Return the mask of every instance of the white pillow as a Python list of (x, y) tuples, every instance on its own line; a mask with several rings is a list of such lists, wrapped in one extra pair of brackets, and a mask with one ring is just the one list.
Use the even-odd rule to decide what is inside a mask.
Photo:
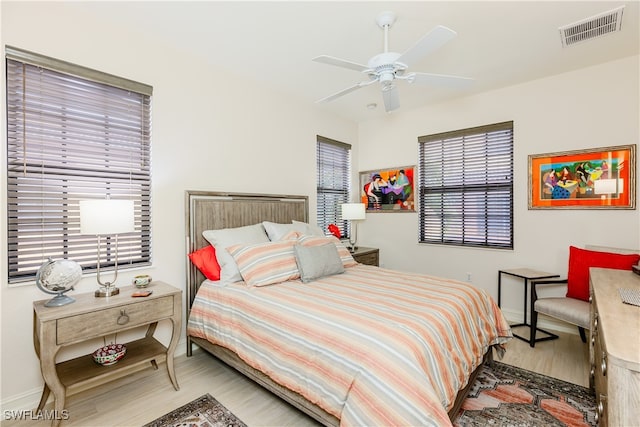
[(304, 223), (293, 224), (273, 223), (275, 222), (263, 221), (262, 224), (268, 236), (270, 241), (278, 241), (288, 234), (292, 231), (296, 231), (304, 234), (307, 228)]
[(292, 224), (300, 228), (295, 231), (300, 231), (304, 234), (312, 235), (317, 236), (325, 236), (324, 231), (318, 226), (303, 222), (292, 220)]
[(227, 283), (237, 282), (242, 280), (241, 274), (235, 261), (226, 248), (238, 244), (248, 244), (269, 242), (269, 239), (261, 223), (248, 226), (215, 230), (205, 230), (202, 234), (205, 239), (215, 247), (217, 260), (221, 268), (220, 281)]

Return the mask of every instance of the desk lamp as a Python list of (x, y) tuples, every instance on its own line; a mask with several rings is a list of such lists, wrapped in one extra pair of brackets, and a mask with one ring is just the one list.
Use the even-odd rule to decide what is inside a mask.
[[(119, 289), (113, 285), (117, 279), (118, 269), (118, 235), (135, 231), (134, 226), (134, 204), (132, 200), (122, 200), (103, 199), (99, 200), (83, 200), (79, 202), (80, 210), (80, 233), (84, 235), (97, 235), (97, 281), (100, 286), (95, 292), (95, 297), (106, 297), (119, 294)], [(100, 276), (101, 252), (101, 236), (115, 236), (115, 264), (114, 277), (111, 282), (102, 282)]]

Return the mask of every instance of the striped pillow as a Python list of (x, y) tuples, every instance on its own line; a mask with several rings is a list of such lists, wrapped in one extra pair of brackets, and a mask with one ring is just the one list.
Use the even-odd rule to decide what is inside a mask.
[(290, 231), (279, 239), (280, 240), (292, 240), (296, 241), (304, 234), (298, 231)]
[(246, 245), (244, 244), (234, 245), (226, 248), (233, 258), (238, 266), (243, 280), (250, 286), (263, 286), (298, 279), (300, 275), (297, 265), (293, 248), (296, 241), (294, 240), (281, 241)]
[(353, 266), (358, 265), (357, 261), (353, 257), (349, 251), (340, 241), (340, 240), (333, 236), (328, 236), (324, 237), (308, 235), (303, 235), (298, 241), (298, 243), (304, 246), (318, 246), (323, 245), (328, 243), (326, 242), (331, 242), (335, 244), (337, 248), (339, 256), (342, 261), (344, 268)]

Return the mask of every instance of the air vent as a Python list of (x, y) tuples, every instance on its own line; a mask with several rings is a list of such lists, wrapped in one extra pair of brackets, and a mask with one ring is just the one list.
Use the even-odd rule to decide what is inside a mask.
[(622, 19), (624, 6), (600, 14), (559, 28), (563, 47), (567, 47), (588, 40), (621, 30)]

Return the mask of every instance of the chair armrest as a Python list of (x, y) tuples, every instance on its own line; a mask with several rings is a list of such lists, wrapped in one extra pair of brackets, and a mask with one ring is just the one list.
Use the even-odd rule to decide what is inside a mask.
[(569, 279), (563, 279), (551, 278), (549, 279), (542, 279), (531, 281), (532, 291), (532, 305), (538, 298), (537, 291), (537, 287), (540, 286), (550, 285), (567, 284)]

